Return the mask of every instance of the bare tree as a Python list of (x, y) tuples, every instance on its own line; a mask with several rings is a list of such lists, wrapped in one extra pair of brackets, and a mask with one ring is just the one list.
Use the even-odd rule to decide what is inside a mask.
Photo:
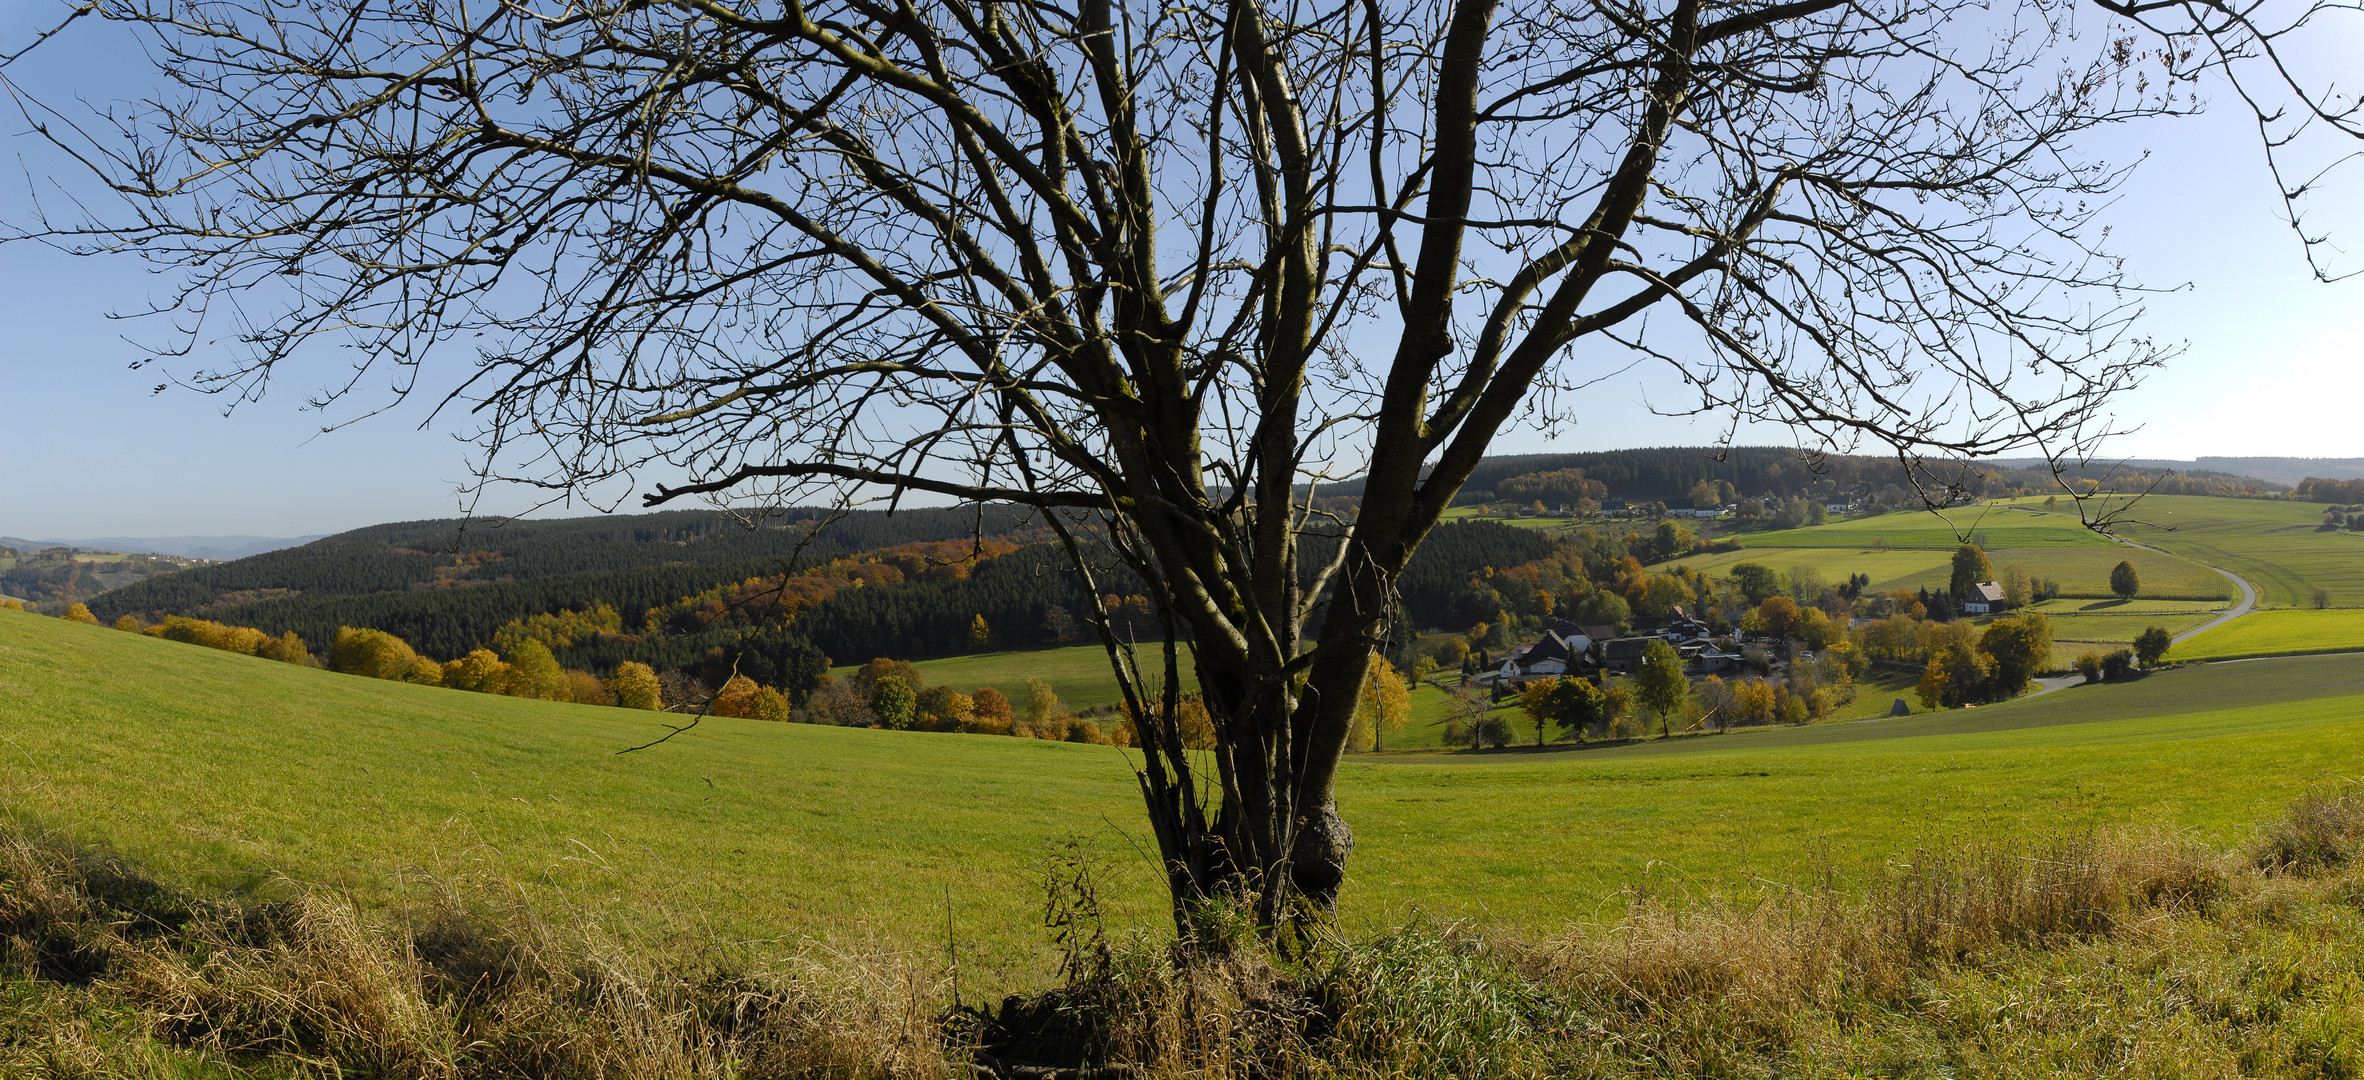
[[(1697, 394), (1679, 407), (1794, 425), (1803, 447), (1891, 453), (1911, 467), (2022, 449), (2081, 456), (2109, 429), (2105, 403), (2165, 355), (2135, 331), (2139, 293), (2097, 246), (2094, 210), (2125, 174), (2079, 151), (2095, 128), (2188, 108), (2190, 77), (2253, 69), (2323, 132), (2356, 134), (2353, 105), (2302, 96), (2272, 65), (2277, 38), (2339, 6), (2301, 1), (2276, 24), (2202, 0), (2080, 8), (2056, 0), (1362, 0), (1358, 4), (952, 0), (84, 0), (70, 11), (139, 31), (172, 94), (88, 110), (12, 88), (32, 125), (104, 180), (119, 202), (80, 200), (86, 180), (60, 185), (75, 214), (19, 222), (14, 233), (82, 252), (135, 252), (178, 273), (176, 356), (228, 317), (245, 349), (182, 374), (187, 385), (250, 398), (288, 361), (327, 341), (361, 359), (325, 404), (376, 370), (474, 416), (487, 476), (580, 494), (671, 476), (647, 498), (1002, 500), (1041, 509), (1087, 577), (1119, 562), (1149, 584), (1163, 646), (1152, 676), (1096, 615), (1144, 738), (1140, 780), (1182, 925), (1209, 898), (1250, 903), (1267, 926), (1334, 902), (1353, 842), (1330, 793), (1367, 663), (1387, 634), (1393, 581), (1502, 428), (1572, 420), (1589, 379), (1643, 359), (1668, 363)], [(1181, 663), (1195, 663), (1219, 747), (1194, 758), (1171, 723)], [(1325, 484), (1361, 481), (1351, 520), (1316, 507)], [(425, 365), (473, 349), (466, 378)], [(2116, 28), (2079, 35), (2080, 13)]]

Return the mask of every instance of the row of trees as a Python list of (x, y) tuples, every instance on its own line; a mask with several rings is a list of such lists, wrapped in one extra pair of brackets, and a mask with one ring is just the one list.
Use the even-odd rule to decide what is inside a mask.
[(2308, 501), (2337, 504), (2364, 504), (2364, 478), (2342, 479), (2306, 477), (2293, 489), (2292, 494), (2295, 498)]
[[(144, 625), (136, 616), (126, 615), (115, 620), (113, 629), (293, 664), (312, 666), (315, 662), (303, 639), (290, 631), (274, 637), (257, 629), (177, 616), (168, 616), (155, 626)], [(82, 608), (83, 621), (96, 622), (86, 608)]]

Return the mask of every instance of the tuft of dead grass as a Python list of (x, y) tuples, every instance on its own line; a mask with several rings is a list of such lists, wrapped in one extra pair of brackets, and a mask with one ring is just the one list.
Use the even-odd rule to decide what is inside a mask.
[[(41, 835), (0, 836), (0, 977), (82, 986), (138, 1016), (155, 1038), (216, 1060), (294, 1062), (308, 1072), (407, 1080), (525, 1077), (827, 1077), (935, 1080), (953, 1073), (940, 1022), (941, 973), (890, 951), (815, 951), (761, 964), (743, 956), (667, 958), (583, 924), (555, 925), (516, 907), (492, 919), (450, 899), (413, 918), (375, 921), (348, 900), (315, 892), (273, 903), (197, 903), (138, 877), (119, 861)], [(83, 1060), (98, 1052), (81, 1027), (62, 1021), (45, 1025), (38, 1075), (113, 1075)]]
[(1743, 906), (1717, 901), (1675, 907), (1644, 900), (1613, 926), (1577, 929), (1535, 949), (1527, 966), (1536, 978), (1606, 1002), (1611, 1011), (1662, 1013), (1678, 1004), (1712, 1001), (1730, 1020), (1768, 1032), (1787, 1032), (1800, 1012), (1829, 1010), (1848, 997), (1893, 1002), (1905, 994), (1917, 974), (1935, 966), (1974, 963), (2007, 947), (2038, 947), (2106, 934), (2160, 914), (2201, 910), (2225, 892), (2228, 868), (2223, 855), (2191, 840), (2169, 836), (2074, 833), (2052, 836), (2031, 845), (1952, 851), (1923, 850), (1891, 864), (1859, 899), (1830, 886)]
[(2350, 781), (2345, 784), (2314, 789), (2295, 799), (2285, 816), (2262, 827), (2251, 848), (2252, 862), (2261, 870), (2273, 873), (2312, 875), (2351, 865), (2364, 850), (2364, 781)]

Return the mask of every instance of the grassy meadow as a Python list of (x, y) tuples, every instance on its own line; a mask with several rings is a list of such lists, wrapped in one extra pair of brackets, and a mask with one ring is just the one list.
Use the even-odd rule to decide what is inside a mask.
[[(2364, 534), (2317, 531), (2324, 506), (2312, 503), (2183, 496), (2143, 497), (2118, 531), (2124, 537), (2206, 563), (2222, 566), (2246, 579), (2259, 590), (2259, 605), (2267, 607), (2308, 607), (2315, 587), (2329, 588), (2336, 606), (2364, 605)], [(2073, 509), (2052, 515), (2073, 523)], [(2096, 513), (2116, 505), (2114, 501), (2096, 505)]]
[[(1103, 646), (1093, 644), (1050, 649), (978, 654), (914, 662), (928, 686), (947, 686), (965, 692), (988, 686), (998, 689), (1022, 712), (1027, 702), (1027, 680), (1040, 679), (1048, 683), (1071, 710), (1122, 704), (1122, 696)], [(1153, 679), (1161, 676), (1162, 655), (1155, 649), (1144, 649), (1140, 657)], [(1196, 675), (1185, 655), (1181, 667), (1185, 691), (1196, 690)], [(857, 662), (833, 668), (831, 674), (840, 679), (851, 678), (862, 664)]]
[(1466, 520), (1490, 520), (1509, 525), (1523, 528), (1552, 529), (1569, 528), (1582, 523), (1567, 518), (1559, 517), (1507, 517), (1498, 515), (1490, 516), (1480, 515), (1474, 506), (1448, 507), (1440, 516), (1445, 521)]
[[(1050, 851), (1073, 839), (1109, 860), (1104, 898), (1118, 923), (1154, 927), (1163, 918), (1127, 753), (1109, 748), (976, 736), (838, 729), (711, 718), (659, 747), (618, 754), (664, 733), (659, 716), (370, 681), (11, 612), (0, 614), (0, 779), (8, 812), (115, 846), (175, 879), (268, 890), (277, 876), (389, 905), (420, 892), (426, 877), (514, 885), (578, 908), (697, 923), (731, 935), (928, 944), (955, 934), (977, 985), (1014, 985), (1042, 977), (1041, 876)], [(2349, 772), (2364, 749), (2364, 657), (2334, 655), (2176, 670), (2128, 685), (2082, 687), (1982, 710), (1593, 748), (1360, 756), (1343, 768), (1339, 802), (1359, 841), (1345, 906), (1352, 919), (1392, 924), (1415, 910), (1520, 932), (1611, 913), (1633, 889), (1659, 896), (1743, 895), (1872, 867), (1917, 843), (2081, 825), (2156, 824), (2228, 843), (2312, 782)]]
[(2292, 609), (2253, 612), (2178, 645), (2169, 655), (2173, 660), (2203, 660), (2364, 650), (2364, 609), (2349, 608), (2324, 610)]
[(1964, 542), (1975, 542), (1990, 550), (2005, 548), (2046, 548), (2058, 546), (2109, 546), (2111, 541), (2083, 527), (2075, 518), (2061, 515), (2036, 516), (1980, 505), (1944, 511), (1907, 511), (1851, 517), (1805, 528), (1740, 534), (1747, 546), (1767, 548), (1827, 547), (1873, 549), (1892, 548), (1954, 549)]

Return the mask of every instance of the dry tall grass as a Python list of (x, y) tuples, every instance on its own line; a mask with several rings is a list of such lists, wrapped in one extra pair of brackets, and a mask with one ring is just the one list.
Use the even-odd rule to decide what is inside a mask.
[(1068, 865), (1049, 890), (1063, 985), (987, 1007), (955, 1008), (941, 963), (888, 949), (814, 950), (766, 961), (757, 949), (714, 944), (655, 948), (582, 921), (554, 922), (518, 902), (446, 897), (409, 913), (372, 913), (317, 892), (278, 904), (201, 899), (155, 884), (121, 861), (26, 830), (0, 836), (0, 1075), (49, 1077), (234, 1075), (414, 1078), (630, 1077), (1059, 1078), (2019, 1075), (2350, 1076), (2364, 1074), (2364, 844), (2364, 801), (2354, 786), (2309, 795), (2238, 854), (2170, 835), (2065, 833), (2033, 844), (1913, 853), (1868, 882), (1834, 883), (1757, 904), (1636, 902), (1622, 919), (1520, 944), (1449, 926), (1415, 925), (1369, 939), (1323, 936), (1276, 960), (1243, 925), (1191, 947), (1101, 927), (1086, 868)]

